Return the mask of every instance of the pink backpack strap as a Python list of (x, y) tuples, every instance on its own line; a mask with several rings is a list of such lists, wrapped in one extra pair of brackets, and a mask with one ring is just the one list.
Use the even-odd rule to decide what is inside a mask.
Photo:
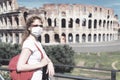
[(42, 51), (41, 50), (37, 45), (36, 43), (35, 45), (40, 52), (41, 54), (41, 58), (42, 60), (44, 56), (43, 55)]

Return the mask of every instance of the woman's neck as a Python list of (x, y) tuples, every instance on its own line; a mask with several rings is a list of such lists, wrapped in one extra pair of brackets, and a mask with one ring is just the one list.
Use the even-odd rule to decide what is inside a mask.
[(33, 40), (33, 41), (37, 41), (39, 39), (33, 36), (34, 35), (29, 35), (28, 40), (29, 38)]

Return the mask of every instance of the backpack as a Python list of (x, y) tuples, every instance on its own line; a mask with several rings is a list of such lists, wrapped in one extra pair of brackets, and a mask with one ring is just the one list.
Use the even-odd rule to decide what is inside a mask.
[(20, 54), (19, 54), (15, 56), (10, 60), (8, 67), (8, 68), (10, 71), (10, 76), (12, 80), (30, 80), (31, 79), (34, 72), (35, 71), (25, 71), (17, 72), (17, 64)]
[[(17, 63), (19, 59), (20, 54), (17, 55), (11, 58), (11, 60), (9, 62), (8, 68), (10, 71), (10, 76), (12, 80), (31, 80), (32, 76), (34, 72), (34, 70), (30, 71), (25, 71), (17, 72)], [(42, 70), (43, 70), (42, 80), (49, 80), (48, 74), (46, 74), (47, 65), (46, 67), (45, 65), (45, 68), (44, 66)], [(43, 54), (39, 47), (35, 44), (37, 48), (40, 52), (43, 59)], [(26, 63), (27, 63), (27, 62), (26, 61)]]

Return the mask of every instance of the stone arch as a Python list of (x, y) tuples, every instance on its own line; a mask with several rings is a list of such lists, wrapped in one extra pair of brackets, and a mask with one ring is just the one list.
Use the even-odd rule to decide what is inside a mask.
[(84, 34), (86, 33), (82, 34), (82, 42), (86, 42), (86, 34)]
[(19, 24), (19, 20), (17, 16), (15, 16), (15, 21), (17, 24), (18, 26)]
[(9, 38), (8, 36), (9, 40), (8, 42), (11, 43), (13, 42), (12, 33), (11, 32), (7, 34), (9, 34)]
[(12, 17), (10, 16), (8, 16), (9, 22), (10, 20), (10, 24), (12, 27)]
[(82, 26), (86, 26), (86, 19), (84, 17), (82, 21)]
[(19, 43), (19, 34), (17, 33), (15, 33), (16, 39), (16, 43)]
[(109, 34), (106, 35), (107, 41), (109, 41)]
[(103, 20), (99, 20), (99, 27), (101, 27), (102, 21)]
[(100, 43), (101, 39), (101, 34), (98, 34), (98, 40)]
[(23, 14), (25, 22), (26, 22), (28, 14), (29, 13), (25, 12)]
[(80, 19), (78, 17), (75, 21), (77, 27), (79, 27), (80, 23)]
[(92, 27), (92, 22), (91, 18), (88, 22), (88, 29), (91, 29)]
[(4, 18), (0, 17), (0, 21), (2, 24), (3, 26), (3, 19)]
[(107, 21), (107, 29), (109, 29), (109, 21)]
[(80, 38), (78, 33), (77, 35), (76, 33), (76, 42), (79, 43), (80, 39), (78, 38)]
[(9, 4), (12, 9), (12, 1), (9, 1)]
[(103, 27), (105, 27), (106, 23), (105, 19), (103, 22)]
[(112, 29), (112, 21), (110, 21), (110, 26)]
[(73, 42), (73, 37), (72, 33), (69, 33), (68, 36), (68, 40), (69, 42)]
[(59, 34), (54, 34), (54, 38), (55, 42), (60, 42)]
[(45, 43), (49, 43), (50, 41), (50, 36), (47, 34), (45, 34)]
[(103, 36), (103, 41), (105, 41), (105, 34), (103, 34), (103, 35), (102, 38)]
[(98, 28), (97, 27), (97, 20), (95, 18), (94, 23), (94, 29)]
[(88, 17), (91, 18), (92, 17), (92, 13), (89, 13)]
[(73, 28), (73, 19), (71, 17), (69, 23), (69, 28)]
[[(110, 34), (110, 40), (112, 40), (112, 34)], [(119, 34), (118, 32), (118, 36), (119, 38)]]
[(57, 24), (57, 19), (55, 17), (54, 21), (54, 25), (56, 28)]
[(91, 34), (88, 34), (88, 42), (91, 42), (92, 37)]
[(48, 26), (52, 26), (52, 22), (51, 18), (48, 18), (47, 22), (48, 20)]
[(96, 42), (97, 40), (97, 35), (95, 33), (93, 36), (93, 41)]
[(63, 18), (61, 21), (61, 26), (62, 28), (66, 28), (66, 19)]
[(5, 25), (7, 25), (7, 19), (8, 18), (4, 17)]
[(64, 33), (62, 33), (61, 38), (61, 43), (66, 43), (66, 34)]

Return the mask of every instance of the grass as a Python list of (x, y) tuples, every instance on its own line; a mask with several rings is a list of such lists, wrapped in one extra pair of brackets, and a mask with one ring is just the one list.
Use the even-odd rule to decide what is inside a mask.
[[(77, 66), (81, 66), (94, 68), (107, 69), (112, 69), (110, 70), (115, 69), (120, 70), (120, 52), (105, 52), (103, 53), (79, 53), (75, 54), (75, 61)], [(106, 80), (109, 80), (111, 75), (110, 74), (112, 73), (108, 72), (103, 72), (96, 70), (97, 71), (93, 70), (95, 71), (91, 70), (78, 69), (74, 69), (72, 72), (72, 74), (84, 76), (91, 77), (91, 76), (95, 78), (105, 78), (106, 76)], [(117, 80), (119, 80), (120, 78), (120, 72), (118, 73), (117, 74)], [(82, 62), (82, 66), (81, 64)]]

